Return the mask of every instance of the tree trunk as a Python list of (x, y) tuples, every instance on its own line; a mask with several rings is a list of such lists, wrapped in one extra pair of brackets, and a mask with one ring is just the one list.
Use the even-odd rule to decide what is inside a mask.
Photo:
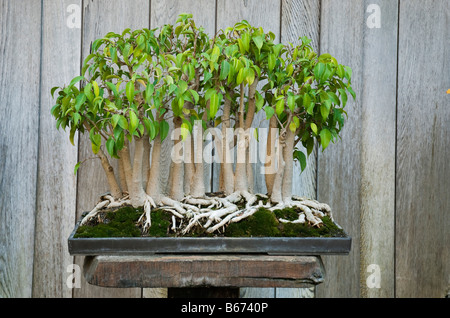
[(150, 142), (149, 137), (148, 135), (144, 135), (143, 140), (144, 138), (144, 150), (143, 157), (142, 176), (143, 186), (146, 187), (148, 181), (150, 170), (150, 162), (151, 146)]
[(122, 196), (122, 192), (120, 187), (115, 176), (113, 167), (110, 164), (108, 159), (104, 153), (100, 148), (98, 154), (99, 159), (100, 158), (102, 166), (106, 174), (111, 194), (114, 198), (114, 199), (118, 199)]
[[(228, 136), (229, 132), (228, 129), (230, 126), (230, 118), (231, 100), (225, 99), (223, 112), (222, 119), (222, 158), (221, 169), (222, 171), (221, 176), (223, 179), (223, 187), (222, 191), (224, 191), (226, 195), (231, 195), (234, 191), (234, 175), (232, 163), (233, 159), (231, 156), (230, 145), (230, 141), (234, 139), (234, 134), (231, 136)], [(228, 137), (233, 137), (229, 139)]]
[(282, 199), (286, 202), (292, 199), (292, 190), (293, 168), (293, 152), (295, 137), (295, 133), (288, 128), (286, 134), (285, 146), (283, 150), (283, 156), (285, 164), (282, 188)]
[(195, 172), (194, 159), (194, 144), (193, 135), (191, 132), (186, 138), (185, 142), (184, 143), (184, 191), (186, 195), (192, 194), (191, 193), (191, 185), (193, 181), (193, 177)]
[(194, 155), (195, 163), (194, 161), (195, 167), (195, 173), (192, 180), (191, 187), (191, 194), (193, 197), (200, 198), (205, 196), (204, 174), (203, 169), (203, 128), (201, 124), (196, 123), (194, 128), (195, 130), (194, 139), (195, 137), (195, 150)]
[(283, 136), (280, 136), (277, 141), (277, 148), (276, 153), (277, 157), (278, 165), (275, 176), (273, 180), (273, 184), (271, 196), (271, 201), (277, 203), (281, 203), (283, 198), (282, 195), (282, 187), (285, 169), (285, 163), (283, 157), (284, 149), (285, 145)]
[(241, 84), (240, 89), (241, 94), (240, 97), (240, 105), (238, 113), (239, 119), (239, 126), (237, 131), (238, 135), (237, 152), (237, 157), (235, 175), (235, 191), (248, 191), (247, 175), (246, 154), (247, 138), (245, 128), (244, 114), (245, 110), (244, 103), (244, 84)]
[(273, 115), (269, 123), (269, 130), (267, 138), (266, 157), (266, 161), (264, 165), (265, 169), (265, 180), (268, 193), (269, 197), (272, 193), (272, 191), (276, 174), (275, 166), (276, 164), (276, 155), (275, 148), (276, 142), (277, 120)]
[(173, 147), (172, 156), (172, 166), (171, 164), (172, 171), (172, 175), (171, 177), (172, 181), (170, 193), (170, 197), (174, 200), (181, 201), (184, 196), (184, 188), (183, 165), (183, 161), (181, 157), (179, 152), (182, 148), (183, 144), (182, 143), (180, 129), (181, 129), (182, 119), (178, 117), (174, 117), (173, 121), (174, 125), (175, 138)]
[(161, 192), (159, 183), (160, 173), (160, 167), (161, 145), (161, 139), (159, 135), (154, 139), (152, 154), (152, 157), (150, 171), (146, 189), (147, 189), (147, 194), (157, 203), (159, 203), (161, 199)]
[(138, 207), (143, 206), (146, 198), (142, 183), (142, 160), (144, 151), (143, 140), (144, 139), (140, 138), (135, 140), (135, 151), (134, 155), (133, 166), (131, 166), (131, 161), (128, 147), (126, 146), (121, 150), (119, 155), (123, 160), (125, 174), (131, 203), (133, 207)]

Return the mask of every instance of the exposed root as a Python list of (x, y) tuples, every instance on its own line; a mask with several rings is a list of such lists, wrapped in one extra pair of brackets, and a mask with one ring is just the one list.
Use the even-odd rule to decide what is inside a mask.
[[(144, 208), (144, 212), (139, 219), (137, 224), (142, 227), (143, 233), (147, 233), (152, 224), (151, 217), (152, 210), (160, 209), (171, 213), (171, 224), (170, 231), (184, 235), (199, 227), (203, 228), (208, 233), (213, 233), (232, 223), (241, 221), (249, 217), (261, 208), (265, 208), (271, 211), (280, 210), (287, 208), (295, 208), (299, 210), (298, 218), (294, 220), (278, 219), (281, 223), (303, 223), (307, 222), (314, 227), (321, 227), (323, 224), (321, 218), (328, 216), (332, 219), (331, 211), (330, 207), (326, 204), (313, 200), (294, 196), (290, 199), (276, 204), (271, 203), (269, 199), (266, 195), (260, 194), (255, 195), (245, 191), (238, 191), (226, 197), (212, 197), (196, 198), (188, 196), (181, 201), (177, 201), (167, 197), (162, 197), (157, 204), (150, 196), (145, 197)], [(116, 208), (130, 204), (129, 196), (125, 196), (119, 200), (115, 200), (111, 195), (103, 195), (100, 202), (96, 205), (94, 209), (83, 218), (81, 225), (85, 224), (94, 217), (101, 211), (110, 208)]]

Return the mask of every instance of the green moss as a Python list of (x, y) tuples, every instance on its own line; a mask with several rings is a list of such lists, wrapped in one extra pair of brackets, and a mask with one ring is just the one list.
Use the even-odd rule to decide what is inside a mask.
[[(313, 227), (307, 224), (282, 223), (278, 221), (278, 217), (288, 220), (294, 220), (298, 218), (298, 211), (294, 208), (288, 208), (272, 212), (264, 208), (261, 208), (251, 216), (239, 222), (229, 224), (226, 228), (223, 236), (228, 237), (346, 237), (345, 232), (336, 225), (330, 218), (326, 216), (322, 218), (323, 224), (320, 228)], [(113, 211), (100, 213), (99, 218), (102, 222), (93, 221), (86, 225), (80, 227), (74, 237), (79, 238), (114, 237), (141, 237), (141, 228), (135, 224), (143, 213), (143, 208), (136, 209), (130, 206), (127, 206)], [(146, 236), (155, 237), (172, 237), (177, 235), (170, 231), (172, 213), (159, 209), (151, 212), (152, 224)], [(199, 226), (193, 229), (189, 236), (194, 237), (213, 237), (218, 234), (208, 234), (203, 227)]]
[(90, 224), (79, 227), (78, 232), (73, 236), (76, 238), (86, 238), (109, 237), (138, 237), (142, 234), (135, 224), (143, 212), (138, 209), (128, 206), (109, 212), (107, 212), (104, 216), (103, 223), (95, 224)]
[(299, 216), (299, 212), (297, 208), (284, 208), (286, 209), (278, 210), (274, 210), (274, 215), (275, 213), (276, 217), (280, 219), (281, 218), (286, 220), (291, 221), (297, 220)]
[(274, 214), (270, 211), (261, 207), (259, 210), (249, 217), (239, 222), (228, 225), (225, 232), (225, 236), (234, 237), (276, 237), (281, 235), (279, 228), (279, 223)]
[(169, 229), (171, 225), (171, 217), (168, 212), (158, 209), (159, 210), (152, 211), (151, 214), (151, 226), (149, 230), (148, 236), (155, 237), (167, 237), (169, 232)]

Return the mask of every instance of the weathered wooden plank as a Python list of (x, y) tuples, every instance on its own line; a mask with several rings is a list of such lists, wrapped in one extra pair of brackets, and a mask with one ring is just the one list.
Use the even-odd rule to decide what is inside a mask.
[(0, 297), (32, 297), (32, 282), (34, 239), (34, 229), (36, 201), (36, 193), (39, 121), (39, 100), (41, 17), (41, 1), (24, 1), (0, 0), (0, 116), (1, 120), (0, 131)]
[(324, 272), (320, 257), (308, 256), (283, 256), (219, 255), (188, 255), (184, 256), (172, 255), (156, 255), (152, 256), (99, 256), (86, 258), (84, 265), (85, 278), (91, 283), (99, 286), (124, 288), (133, 287), (166, 287), (170, 288), (201, 287), (305, 287), (322, 283)]
[[(121, 32), (126, 28), (138, 29), (139, 28), (149, 27), (150, 13), (149, 1), (144, 0), (122, 1), (111, 1), (102, 0), (98, 1), (84, 1), (83, 6), (83, 36), (82, 40), (83, 48), (82, 52), (83, 60), (89, 53), (91, 42), (100, 37), (102, 37), (110, 31)], [(99, 160), (89, 160), (78, 170), (77, 207), (77, 216), (80, 217), (83, 212), (91, 210), (99, 199), (99, 195), (107, 191), (108, 187), (104, 173)], [(100, 297), (141, 297), (141, 289), (132, 289), (127, 291), (110, 289), (103, 289), (88, 285), (83, 281), (82, 288), (74, 290), (74, 297), (87, 297), (91, 296)], [(79, 149), (79, 162), (92, 157), (91, 145), (88, 136), (80, 136)], [(77, 264), (82, 264), (82, 258), (75, 257)]]
[(72, 291), (66, 284), (68, 265), (72, 264), (74, 258), (69, 255), (67, 245), (67, 239), (73, 229), (75, 218), (76, 196), (76, 178), (73, 172), (77, 157), (77, 146), (72, 146), (69, 141), (69, 132), (57, 131), (55, 119), (51, 115), (50, 111), (55, 102), (50, 93), (51, 88), (55, 86), (63, 86), (80, 73), (80, 54), (81, 28), (77, 28), (73, 22), (81, 21), (81, 1), (75, 2), (71, 0), (58, 1), (53, 0), (43, 2), (42, 41), (42, 68), (45, 72), (41, 78), (41, 94), (39, 146), (39, 167), (37, 185), (37, 196), (35, 246), (33, 280), (33, 297), (72, 297)]
[(450, 132), (450, 119), (449, 96), (445, 93), (450, 87), (450, 58), (449, 54), (450, 40), (450, 8), (447, 1), (400, 1), (399, 47), (397, 153), (396, 238), (396, 297), (445, 297), (450, 285), (449, 277), (450, 269), (449, 255), (450, 235), (449, 227), (450, 223), (449, 208), (450, 171), (447, 166), (450, 155), (449, 140)]
[(318, 297), (359, 297), (360, 293), (359, 284), (360, 253), (359, 246), (360, 226), (359, 222), (361, 206), (361, 132), (361, 122), (362, 118), (361, 99), (363, 67), (363, 36), (365, 24), (364, 17), (365, 8), (363, 1), (355, 0), (341, 1), (325, 0), (321, 2), (320, 53), (329, 53), (335, 57), (339, 63), (350, 66), (353, 70), (353, 81), (352, 85), (357, 94), (357, 102), (350, 99), (346, 107), (348, 118), (341, 135), (342, 139), (335, 144), (331, 144), (323, 153), (319, 150), (318, 163), (318, 200), (329, 204), (333, 212), (334, 218), (347, 232), (352, 238), (352, 250), (348, 256), (342, 257), (324, 257), (324, 263), (327, 270), (327, 279), (323, 285), (317, 288)]
[[(361, 209), (360, 213), (361, 235), (360, 246), (361, 260), (361, 297), (394, 297), (394, 286), (395, 278), (394, 274), (395, 208), (395, 151), (396, 107), (398, 9), (398, 2), (386, 0), (365, 1), (366, 17), (364, 27), (363, 52), (362, 89), (360, 93), (362, 114), (361, 121)], [(367, 279), (372, 275), (374, 266), (381, 269), (379, 288), (374, 288), (373, 284), (366, 284)], [(380, 25), (373, 24), (378, 17), (382, 20)]]

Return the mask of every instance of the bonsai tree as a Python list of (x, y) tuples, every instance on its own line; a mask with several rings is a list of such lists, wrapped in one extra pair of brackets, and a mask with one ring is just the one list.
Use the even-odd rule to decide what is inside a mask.
[[(67, 87), (54, 87), (50, 93), (56, 94), (56, 104), (50, 111), (57, 121), (57, 128), (70, 129), (70, 140), (73, 144), (75, 132), (89, 134), (93, 152), (100, 160), (108, 181), (110, 191), (81, 222), (85, 223), (101, 210), (126, 205), (144, 208), (140, 221), (145, 232), (150, 228), (152, 210), (161, 209), (172, 215), (173, 230), (185, 234), (201, 225), (212, 233), (231, 223), (245, 219), (262, 207), (272, 211), (289, 207), (298, 207), (298, 219), (280, 222), (307, 222), (319, 227), (324, 214), (331, 216), (331, 208), (325, 204), (292, 196), (293, 163), (297, 159), (303, 171), (308, 157), (316, 144), (324, 149), (338, 138), (346, 117), (345, 107), (349, 94), (355, 97), (351, 84), (351, 69), (338, 63), (330, 54), (317, 55), (312, 49), (308, 38), (301, 36), (299, 45), (274, 44), (275, 35), (252, 26), (245, 20), (219, 32), (212, 38), (196, 25), (190, 14), (179, 15), (176, 25), (166, 25), (158, 29), (124, 30), (122, 34), (110, 33), (92, 43), (91, 54), (85, 59), (81, 75), (73, 79)], [(264, 170), (268, 194), (254, 194), (249, 146), (251, 141), (259, 132), (253, 128), (255, 115), (263, 111), (270, 127), (267, 140), (267, 157)], [(208, 132), (214, 136), (214, 144), (220, 164), (220, 190), (224, 195), (206, 195), (203, 172), (205, 137)], [(162, 142), (169, 137), (173, 140), (170, 191), (164, 194), (159, 185)], [(118, 172), (113, 167), (112, 160), (118, 161)], [(306, 155), (297, 146), (300, 142), (306, 150)]]

